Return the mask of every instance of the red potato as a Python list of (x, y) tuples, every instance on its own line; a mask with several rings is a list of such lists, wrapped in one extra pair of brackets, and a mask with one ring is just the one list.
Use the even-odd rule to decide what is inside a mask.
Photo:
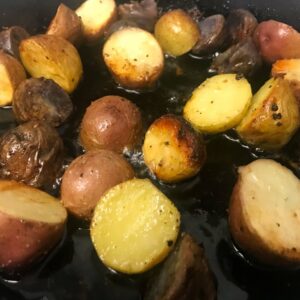
[(134, 177), (134, 172), (130, 164), (120, 155), (114, 152), (106, 150), (100, 150), (96, 151), (90, 151), (74, 160), (64, 174), (61, 187), (61, 199), (63, 204), (67, 209), (71, 213), (79, 218), (90, 220), (93, 214), (94, 208), (99, 200), (106, 191), (116, 185)]
[(264, 60), (269, 63), (273, 63), (277, 60), (281, 59), (300, 58), (300, 36), (299, 32), (292, 27), (284, 23), (272, 20), (271, 20), (260, 23), (254, 33), (254, 39), (257, 46)]
[(81, 124), (80, 133), (80, 139), (83, 146), (86, 150), (101, 149), (107, 149), (122, 153), (126, 148), (130, 150), (134, 149), (140, 139), (142, 127), (142, 121), (141, 114), (137, 106), (128, 100), (118, 96), (105, 96), (95, 101), (88, 107)]
[(21, 270), (29, 266), (47, 254), (59, 241), (63, 237), (64, 227), (67, 217), (67, 212), (58, 200), (47, 194), (39, 190), (14, 181), (7, 181), (1, 180), (0, 185), (0, 270), (7, 272), (12, 272)]

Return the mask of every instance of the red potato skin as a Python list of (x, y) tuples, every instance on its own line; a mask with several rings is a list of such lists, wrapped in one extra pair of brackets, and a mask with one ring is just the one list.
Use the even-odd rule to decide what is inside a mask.
[(280, 59), (300, 58), (300, 33), (298, 32), (292, 27), (284, 23), (272, 20), (271, 20), (260, 23), (254, 33), (254, 40), (258, 48), (260, 53), (265, 61), (271, 64)]
[(50, 224), (41, 222), (18, 219), (20, 218), (10, 216), (0, 211), (0, 270), (7, 272), (14, 272), (18, 270), (22, 270), (28, 267), (38, 259), (44, 257), (59, 241), (62, 238), (64, 229), (64, 224)]
[(106, 149), (122, 153), (126, 147), (130, 150), (134, 149), (140, 140), (142, 128), (142, 118), (138, 107), (126, 99), (118, 96), (106, 96), (95, 101), (88, 107), (81, 124), (80, 135), (80, 140), (83, 146), (87, 150)]
[(130, 164), (120, 155), (114, 152), (107, 150), (99, 150), (95, 151), (90, 151), (74, 160), (66, 171), (62, 179), (61, 194), (62, 203), (68, 211), (79, 218), (89, 220), (92, 218), (94, 208), (101, 197), (107, 190), (120, 183), (133, 178), (134, 176), (134, 172)]

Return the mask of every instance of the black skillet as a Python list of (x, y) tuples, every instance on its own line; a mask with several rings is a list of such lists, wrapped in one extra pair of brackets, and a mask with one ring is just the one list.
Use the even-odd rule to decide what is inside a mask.
[[(300, 300), (300, 271), (284, 271), (265, 268), (249, 262), (241, 257), (233, 247), (227, 227), (226, 212), (231, 191), (236, 178), (236, 168), (251, 161), (257, 157), (266, 156), (280, 161), (292, 168), (298, 176), (299, 148), (299, 133), (281, 153), (275, 155), (253, 151), (241, 146), (232, 132), (208, 138), (208, 160), (204, 168), (196, 178), (176, 186), (159, 185), (161, 189), (174, 201), (182, 213), (183, 229), (193, 235), (198, 241), (203, 243), (218, 284), (218, 300), (287, 300)], [(0, 300), (42, 299), (47, 300), (129, 300), (142, 299), (141, 290), (149, 275), (130, 277), (115, 274), (105, 268), (98, 259), (90, 242), (87, 224), (80, 224), (71, 218), (68, 223), (66, 235), (62, 242), (49, 257), (16, 281), (0, 278)], [(169, 60), (158, 89), (151, 93), (139, 94), (129, 93), (116, 87), (100, 61), (100, 45), (91, 49), (85, 48), (80, 49), (85, 67), (85, 79), (73, 96), (77, 111), (69, 124), (60, 129), (70, 156), (75, 157), (81, 151), (76, 142), (78, 125), (86, 106), (93, 100), (108, 94), (116, 94), (125, 96), (135, 102), (144, 112), (145, 128), (157, 117), (168, 112), (180, 114), (183, 105), (193, 89), (208, 76), (206, 72), (209, 62), (197, 60), (188, 56), (183, 57), (175, 61)], [(225, 13), (232, 8), (249, 8), (261, 20), (273, 18), (288, 23), (300, 30), (300, 0), (237, 0), (165, 1), (161, 0), (158, 4), (166, 9), (170, 7), (191, 8), (195, 3), (208, 14), (215, 12)], [(60, 0), (0, 0), (0, 26), (20, 25), (24, 27), (32, 34), (43, 32), (54, 14)], [(10, 109), (0, 109), (0, 133), (15, 125)], [(269, 70), (265, 69), (251, 82), (255, 90), (267, 78)], [(132, 159), (140, 178), (148, 175), (138, 159)], [(173, 75), (172, 68), (177, 63), (184, 70), (184, 75), (178, 78)], [(74, 9), (82, 0), (66, 0), (62, 1)], [(55, 188), (52, 193), (57, 194)]]

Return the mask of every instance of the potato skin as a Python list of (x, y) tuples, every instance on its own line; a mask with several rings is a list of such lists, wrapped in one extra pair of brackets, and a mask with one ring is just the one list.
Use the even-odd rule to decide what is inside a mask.
[(273, 63), (277, 60), (282, 59), (296, 58), (300, 58), (300, 34), (292, 27), (284, 23), (272, 20), (271, 20), (260, 23), (254, 33), (254, 39), (259, 50), (264, 60), (269, 63)]
[(59, 126), (66, 121), (66, 120), (71, 114), (73, 110), (73, 104), (68, 94), (59, 86), (54, 81), (44, 78), (31, 78), (24, 81), (20, 84), (15, 92), (13, 102), (13, 111), (16, 118), (19, 123), (26, 122), (32, 120), (37, 120), (44, 121), (55, 127)]
[(130, 164), (121, 156), (113, 151), (105, 150), (97, 150), (88, 152), (74, 160), (63, 175), (61, 189), (61, 199), (63, 204), (68, 211), (79, 218), (90, 220), (92, 217), (96, 204), (106, 191), (118, 184), (134, 177), (134, 172)]
[(143, 146), (144, 161), (152, 173), (160, 180), (171, 183), (190, 178), (198, 173), (206, 160), (206, 148), (200, 134), (196, 133), (182, 118), (174, 115), (164, 115), (158, 119), (151, 125), (146, 134)]
[(140, 139), (142, 127), (142, 121), (141, 114), (137, 106), (128, 100), (118, 96), (105, 96), (93, 102), (87, 109), (82, 121), (80, 129), (80, 140), (83, 146), (86, 150), (101, 149), (107, 149), (122, 153), (126, 148), (130, 150), (134, 149)]
[(61, 3), (58, 8), (55, 16), (51, 22), (48, 29), (46, 34), (51, 35), (59, 36), (67, 40), (75, 45), (79, 45), (82, 39), (82, 23), (80, 18), (75, 12), (65, 5)]
[(20, 56), (23, 64), (32, 77), (36, 78), (43, 77), (54, 81), (69, 93), (73, 92), (77, 86), (82, 76), (83, 68), (79, 54), (75, 47), (68, 41), (60, 37), (52, 35), (46, 35), (45, 34), (31, 37), (22, 41), (20, 45)]
[(6, 179), (10, 179), (23, 182), (29, 185), (36, 187), (46, 186), (54, 183), (58, 172), (62, 166), (63, 154), (63, 143), (56, 130), (45, 123), (41, 123), (36, 121), (30, 121), (8, 131), (1, 136), (0, 141), (0, 178)]

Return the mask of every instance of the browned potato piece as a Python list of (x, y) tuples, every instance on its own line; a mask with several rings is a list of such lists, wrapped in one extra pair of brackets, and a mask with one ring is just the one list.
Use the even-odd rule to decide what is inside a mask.
[(83, 26), (83, 35), (85, 42), (91, 44), (97, 42), (103, 34), (105, 30), (117, 17), (117, 8), (116, 4), (114, 0), (88, 0), (84, 1), (78, 9), (77, 7), (76, 13), (81, 19)]
[(300, 34), (292, 27), (284, 23), (272, 20), (271, 20), (260, 23), (257, 27), (254, 34), (254, 38), (260, 52), (265, 61), (269, 63), (273, 63), (277, 60), (281, 59), (300, 58)]
[(64, 227), (67, 217), (67, 212), (58, 200), (47, 194), (37, 189), (12, 181), (6, 181), (0, 180), (0, 253), (0, 266), (2, 271), (11, 272), (19, 271), (28, 267), (39, 259), (45, 256), (59, 241), (63, 237)]
[(66, 91), (69, 93), (73, 92), (77, 86), (82, 76), (83, 70), (82, 63), (79, 54), (74, 46), (69, 42), (61, 37), (50, 35), (37, 35), (24, 40), (20, 43), (20, 54), (22, 62), (28, 72), (35, 78), (44, 77), (48, 79), (52, 79)]
[(166, 260), (150, 282), (143, 300), (172, 300), (176, 299), (185, 300), (216, 300), (216, 287), (215, 282), (202, 246), (198, 245), (189, 234), (184, 233), (178, 242), (175, 249)]
[(75, 159), (68, 168), (63, 176), (61, 188), (61, 199), (64, 206), (71, 213), (80, 218), (90, 220), (93, 214), (94, 209), (97, 203), (106, 191), (118, 184), (130, 179), (134, 178), (134, 171), (128, 162), (120, 155), (114, 152), (107, 150), (99, 150), (97, 151), (90, 151)]
[(58, 8), (55, 16), (50, 24), (46, 34), (52, 35), (59, 36), (67, 40), (73, 44), (77, 45), (81, 42), (82, 38), (82, 23), (80, 17), (78, 17), (76, 13), (64, 4), (60, 4)]
[(264, 86), (254, 95), (251, 106), (246, 115), (236, 129), (241, 138), (247, 143), (261, 147), (262, 149), (275, 150), (280, 148), (287, 144), (300, 125), (300, 116), (297, 101), (288, 82), (283, 79), (279, 78), (276, 79), (272, 78), (264, 84)]
[(295, 95), (298, 102), (299, 107), (300, 109), (300, 59), (282, 59), (284, 60), (279, 60), (274, 63), (272, 67), (272, 76), (275, 77), (281, 77), (288, 81), (290, 85), (293, 90)]
[(13, 56), (18, 59), (20, 59), (19, 51), (19, 47), (20, 43), (23, 39), (30, 37), (29, 36), (28, 32), (23, 28), (18, 26), (14, 26), (0, 32), (0, 49), (1, 49), (5, 52)]
[(36, 187), (48, 186), (53, 184), (62, 166), (63, 154), (63, 143), (56, 130), (45, 123), (41, 123), (36, 121), (30, 121), (8, 131), (1, 136), (0, 141), (0, 178), (17, 180)]
[(146, 134), (143, 149), (144, 160), (151, 172), (159, 179), (166, 182), (177, 182), (191, 177), (195, 175), (199, 172), (205, 161), (206, 157), (206, 148), (201, 138), (200, 134), (196, 133), (182, 118), (174, 115), (164, 115), (158, 119), (151, 125)]
[(139, 28), (131, 27), (126, 27), (114, 32), (105, 43), (103, 49), (103, 56), (106, 65), (116, 81), (124, 87), (132, 89), (139, 89), (153, 87), (163, 71), (164, 63), (164, 59), (163, 52), (159, 44), (156, 40), (153, 35), (146, 31)]
[(125, 149), (133, 150), (140, 140), (140, 138), (142, 127), (142, 123), (141, 114), (137, 106), (128, 100), (118, 96), (106, 96), (95, 101), (88, 107), (81, 124), (80, 133), (80, 139), (82, 144), (86, 150), (101, 149), (107, 149), (122, 153)]
[(300, 263), (300, 233), (299, 229), (300, 223), (300, 184), (299, 180), (290, 170), (276, 162), (271, 160), (259, 159), (246, 166), (239, 168), (239, 177), (233, 191), (229, 208), (229, 225), (232, 236), (240, 249), (263, 264), (273, 265), (283, 267), (297, 267)]
[(200, 32), (197, 23), (184, 11), (180, 9), (176, 9), (168, 12), (163, 15), (157, 22), (155, 26), (155, 36), (164, 51), (165, 52), (173, 56), (179, 56), (184, 54), (190, 51), (195, 45), (198, 41), (200, 37)]
[(26, 74), (24, 69), (17, 59), (3, 52), (0, 52), (0, 106), (10, 105), (12, 102), (14, 92), (18, 86), (22, 81), (26, 79)]
[(20, 84), (15, 92), (13, 102), (13, 111), (16, 118), (20, 123), (32, 120), (37, 120), (44, 121), (55, 127), (61, 125), (69, 117), (73, 110), (73, 104), (68, 94), (59, 86), (54, 81), (43, 78), (32, 78), (24, 81)]

